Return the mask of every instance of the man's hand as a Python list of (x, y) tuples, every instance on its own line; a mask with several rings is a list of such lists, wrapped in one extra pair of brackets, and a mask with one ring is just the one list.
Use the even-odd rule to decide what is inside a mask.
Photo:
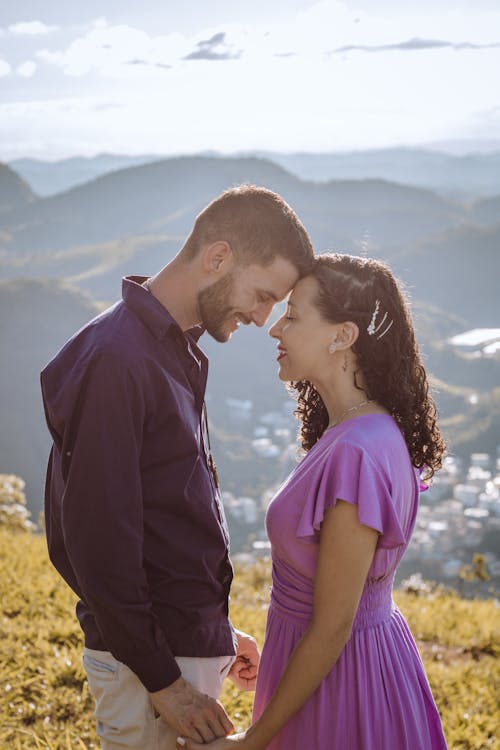
[(181, 735), (202, 742), (208, 742), (223, 737), (232, 732), (234, 728), (223, 707), (218, 701), (198, 691), (181, 676), (176, 681), (166, 688), (156, 692), (150, 693), (152, 704), (161, 717)]
[(238, 641), (238, 646), (236, 659), (227, 676), (242, 690), (248, 691), (255, 690), (257, 676), (260, 656), (256, 642), (254, 638), (239, 630), (235, 630)]

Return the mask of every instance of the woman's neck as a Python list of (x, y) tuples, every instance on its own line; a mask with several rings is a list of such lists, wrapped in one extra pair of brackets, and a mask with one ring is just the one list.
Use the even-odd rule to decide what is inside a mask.
[(336, 379), (329, 382), (313, 383), (315, 388), (321, 397), (328, 413), (329, 422), (328, 426), (330, 427), (348, 419), (361, 414), (376, 413), (384, 413), (387, 411), (375, 401), (371, 399), (366, 391), (356, 386), (351, 372), (352, 383), (349, 378)]

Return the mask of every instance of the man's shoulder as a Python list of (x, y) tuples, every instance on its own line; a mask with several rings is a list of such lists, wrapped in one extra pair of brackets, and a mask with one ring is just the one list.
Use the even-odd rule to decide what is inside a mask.
[(72, 335), (42, 370), (42, 379), (59, 372), (64, 373), (68, 379), (84, 371), (103, 358), (112, 363), (124, 366), (132, 363), (131, 354), (135, 348), (129, 345), (131, 337), (126, 331), (130, 326), (127, 320), (127, 314), (122, 311), (123, 306), (119, 302), (89, 321)]

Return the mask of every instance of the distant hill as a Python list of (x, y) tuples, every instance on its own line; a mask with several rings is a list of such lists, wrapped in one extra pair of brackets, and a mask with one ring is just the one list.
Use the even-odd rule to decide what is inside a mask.
[(244, 181), (278, 184), (282, 187), (297, 180), (275, 165), (257, 160), (226, 160), (195, 158), (177, 158), (111, 173), (57, 196), (40, 200), (26, 212), (14, 211), (0, 223), (0, 227), (12, 233), (12, 249), (24, 253), (43, 250), (58, 250), (79, 245), (106, 241), (146, 232), (157, 234), (166, 232), (185, 234), (191, 226), (194, 217), (212, 198), (226, 188)]
[(465, 225), (455, 230), (409, 245), (401, 252), (391, 258), (392, 267), (410, 286), (421, 302), (433, 304), (462, 319), (465, 327), (487, 327), (486, 322), (494, 326), (500, 323), (499, 293), (500, 255), (500, 224), (493, 227), (473, 227)]
[(122, 277), (128, 275), (151, 275), (173, 258), (179, 248), (183, 238), (180, 236), (152, 236), (125, 237), (119, 240), (91, 245), (83, 245), (60, 251), (35, 253), (28, 255), (0, 258), (0, 278), (16, 278), (20, 276), (28, 276), (33, 279), (58, 278), (76, 286), (92, 295), (94, 299), (102, 301), (113, 300), (119, 292), (119, 282)]
[(429, 191), (376, 180), (317, 183), (304, 182), (273, 163), (262, 159), (219, 159), (207, 157), (187, 157), (162, 161), (118, 171), (56, 196), (39, 200), (22, 210), (14, 210), (0, 218), (0, 229), (10, 236), (9, 242), (0, 246), (4, 251), (17, 256), (43, 251), (57, 251), (83, 245), (106, 242), (132, 235), (154, 234), (186, 235), (197, 213), (215, 196), (228, 187), (244, 182), (264, 185), (280, 193), (296, 209), (309, 230), (318, 249), (333, 248), (356, 252), (366, 239), (370, 248), (398, 246), (457, 226), (463, 219), (463, 209)]
[(500, 195), (497, 195), (490, 198), (475, 202), (471, 205), (469, 213), (470, 219), (472, 222), (487, 226), (494, 224), (500, 224)]
[[(452, 352), (441, 343), (449, 336), (473, 326), (498, 327), (498, 281), (500, 269), (500, 225), (496, 218), (495, 198), (464, 206), (429, 191), (379, 180), (306, 182), (266, 159), (191, 157), (166, 160), (116, 171), (56, 196), (38, 199), (8, 167), (0, 175), (13, 186), (14, 206), (0, 215), (0, 347), (0, 415), (3, 427), (0, 442), (0, 471), (17, 473), (26, 479), (31, 508), (40, 509), (43, 476), (49, 444), (41, 409), (38, 372), (70, 335), (99, 310), (95, 301), (111, 303), (120, 297), (121, 275), (154, 273), (175, 255), (200, 209), (226, 187), (246, 181), (267, 186), (280, 192), (295, 208), (309, 230), (317, 251), (327, 248), (386, 258), (406, 283), (414, 299), (417, 327), (429, 372), (443, 384), (437, 400), (452, 432), (451, 437), (464, 451), (475, 441), (487, 449), (499, 433), (497, 400), (492, 422), (485, 419), (491, 392), (500, 380), (500, 362), (468, 360)], [(211, 358), (208, 391), (214, 442), (224, 483), (246, 493), (252, 481), (267, 482), (268, 472), (278, 471), (265, 459), (260, 465), (251, 450), (252, 425), (240, 428), (225, 404), (226, 397), (253, 401), (255, 422), (268, 411), (285, 408), (288, 414), (294, 409), (276, 375), (275, 346), (265, 331), (253, 327), (240, 330), (225, 347), (204, 336), (201, 343)], [(479, 411), (471, 407), (468, 396), (477, 391), (485, 396)]]
[[(43, 415), (39, 383), (39, 372), (71, 335), (99, 311), (97, 305), (79, 290), (55, 280), (14, 279), (0, 282), (0, 350), (3, 359), (0, 371), (0, 473), (16, 473), (26, 479), (29, 505), (36, 515), (42, 506), (43, 482), (50, 442)], [(266, 412), (278, 411), (289, 416), (289, 424), (294, 431), (296, 427), (291, 417), (294, 406), (277, 375), (276, 346), (265, 330), (250, 326), (238, 331), (229, 343), (221, 345), (206, 335), (199, 341), (211, 360), (207, 392), (214, 449), (224, 487), (248, 495), (250, 487), (270, 486), (281, 470), (276, 461), (257, 459), (251, 448), (252, 426), (239, 425), (226, 406), (226, 397), (253, 401), (252, 421), (255, 425)], [(496, 448), (494, 434), (498, 435), (500, 416), (496, 411), (492, 420), (485, 421), (486, 397), (481, 401), (480, 410), (475, 410), (466, 399), (471, 387), (486, 395), (500, 379), (500, 362), (467, 361), (432, 343), (457, 330), (456, 320), (417, 301), (415, 305), (418, 330), (428, 369), (444, 383), (463, 386), (456, 395), (442, 384), (438, 398), (442, 416), (450, 419), (456, 414), (462, 415), (457, 425), (450, 421), (450, 444), (469, 448), (471, 435), (486, 450)], [(121, 284), (118, 276), (109, 295), (110, 303), (120, 298)]]
[[(306, 152), (286, 153), (271, 151), (250, 152), (232, 155), (236, 157), (257, 157), (272, 161), (303, 180), (312, 181), (379, 179), (429, 189), (457, 199), (470, 199), (500, 193), (500, 148), (488, 152), (456, 153), (416, 147), (412, 148), (394, 148), (344, 152), (310, 153)], [(52, 162), (33, 159), (18, 159), (10, 162), (10, 166), (41, 196), (47, 196), (68, 190), (112, 171), (150, 162), (165, 160), (163, 155), (137, 155), (100, 154), (93, 157), (75, 157)], [(214, 152), (210, 155), (220, 158), (222, 154)]]
[(160, 159), (160, 156), (144, 155), (137, 156), (108, 154), (100, 154), (93, 157), (75, 157), (54, 161), (47, 161), (26, 158), (13, 160), (9, 164), (33, 189), (40, 196), (44, 197), (63, 192), (110, 172)]
[(260, 155), (273, 161), (305, 180), (318, 180), (322, 181), (335, 180), (379, 178), (405, 185), (422, 187), (456, 199), (468, 199), (478, 196), (488, 196), (500, 193), (500, 150), (492, 153), (474, 153), (461, 156), (415, 148), (393, 148), (389, 149), (339, 153), (297, 153), (285, 154), (273, 152), (262, 152)]
[(310, 183), (300, 180), (271, 162), (258, 159), (218, 159), (206, 157), (173, 159), (118, 171), (57, 196), (40, 200), (0, 217), (5, 239), (0, 235), (0, 279), (20, 276), (61, 278), (90, 293), (96, 300), (114, 300), (117, 281), (123, 274), (151, 274), (171, 260), (187, 235), (197, 212), (224, 188), (246, 180), (266, 185), (280, 192), (295, 208), (309, 230), (316, 250), (329, 249), (368, 254), (388, 261), (422, 301), (460, 319), (464, 328), (470, 325), (496, 326), (498, 319), (497, 281), (500, 270), (500, 225), (473, 226), (466, 223), (476, 218), (476, 212), (483, 211), (484, 219), (496, 219), (495, 208), (498, 198), (479, 202), (468, 209), (443, 199), (432, 192), (377, 180)]
[(14, 172), (9, 166), (0, 163), (0, 215), (7, 212), (20, 208), (21, 209), (34, 201), (36, 197), (29, 185)]
[(44, 418), (39, 383), (39, 372), (71, 335), (98, 312), (96, 304), (79, 290), (71, 288), (56, 280), (36, 281), (25, 279), (0, 281), (0, 349), (2, 362), (0, 376), (0, 473), (18, 473), (26, 480), (28, 497), (36, 518), (43, 502), (43, 484), (50, 441)]

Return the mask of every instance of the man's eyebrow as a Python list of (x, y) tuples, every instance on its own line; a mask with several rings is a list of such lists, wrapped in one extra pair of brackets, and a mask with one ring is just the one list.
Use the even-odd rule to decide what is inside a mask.
[(278, 302), (279, 301), (279, 297), (272, 291), (266, 290), (262, 290), (262, 294), (269, 296), (274, 302)]

